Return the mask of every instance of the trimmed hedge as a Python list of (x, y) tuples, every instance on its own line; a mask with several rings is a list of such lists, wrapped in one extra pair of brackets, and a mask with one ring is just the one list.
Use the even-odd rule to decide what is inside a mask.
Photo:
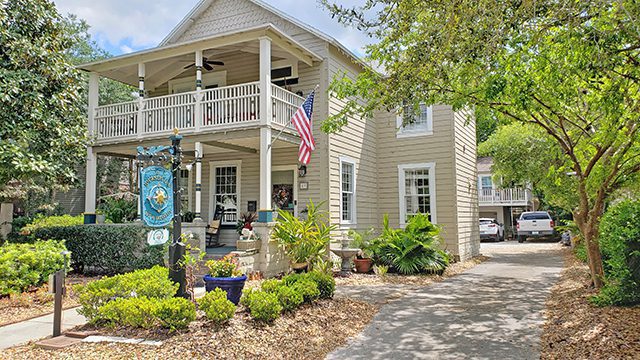
[(166, 246), (149, 246), (146, 242), (147, 228), (137, 225), (79, 225), (75, 226), (40, 228), (35, 231), (34, 235), (40, 239), (51, 240), (65, 240), (67, 248), (72, 252), (71, 259), (71, 265), (78, 273), (87, 271), (111, 274), (120, 273), (131, 270), (149, 268), (163, 263)]
[(33, 244), (7, 244), (0, 246), (0, 295), (5, 295), (23, 292), (33, 286), (39, 286), (48, 280), (49, 275), (63, 268), (65, 260), (62, 252), (66, 250), (64, 242), (52, 241), (38, 241)]

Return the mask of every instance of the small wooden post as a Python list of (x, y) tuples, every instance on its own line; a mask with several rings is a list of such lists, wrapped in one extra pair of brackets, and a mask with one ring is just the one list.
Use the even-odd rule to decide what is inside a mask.
[(62, 312), (62, 304), (64, 292), (64, 285), (65, 269), (55, 271), (53, 279), (54, 284), (53, 288), (54, 292), (54, 305), (53, 328), (53, 337), (61, 336)]

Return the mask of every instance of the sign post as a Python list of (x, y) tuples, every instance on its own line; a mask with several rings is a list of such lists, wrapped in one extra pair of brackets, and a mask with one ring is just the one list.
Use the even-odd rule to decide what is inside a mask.
[[(146, 166), (142, 168), (140, 176), (140, 195), (142, 219), (145, 225), (156, 228), (163, 228), (173, 223), (173, 239), (169, 249), (169, 278), (180, 286), (175, 297), (187, 297), (186, 288), (186, 274), (180, 263), (185, 253), (186, 245), (181, 242), (181, 209), (180, 168), (182, 160), (182, 152), (180, 145), (182, 137), (176, 129), (170, 138), (172, 142), (171, 146), (156, 146), (148, 148), (138, 147), (138, 160), (142, 162), (151, 162), (152, 166)], [(164, 237), (163, 232), (167, 230), (153, 230), (149, 235), (149, 243), (161, 243)], [(155, 165), (156, 162), (166, 164), (170, 160), (172, 168), (167, 170), (166, 166)]]
[(182, 136), (176, 133), (169, 138), (172, 140), (173, 160), (172, 158), (173, 187), (173, 240), (169, 251), (170, 273), (169, 278), (180, 285), (179, 286), (176, 296), (181, 297), (190, 297), (186, 292), (186, 272), (183, 266), (179, 265), (180, 260), (184, 257), (186, 250), (186, 245), (181, 242), (181, 223), (180, 172), (182, 153), (180, 146)]

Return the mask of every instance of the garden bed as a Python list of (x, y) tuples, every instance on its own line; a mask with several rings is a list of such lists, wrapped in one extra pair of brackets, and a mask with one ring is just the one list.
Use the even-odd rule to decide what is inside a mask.
[(596, 307), (589, 302), (589, 297), (596, 294), (590, 284), (590, 277), (587, 265), (577, 260), (571, 251), (566, 251), (565, 260), (566, 268), (563, 272), (559, 281), (553, 288), (551, 294), (547, 300), (546, 321), (541, 339), (541, 345), (542, 351), (541, 358), (546, 359), (637, 359), (640, 352), (640, 306), (628, 307)]
[[(48, 285), (46, 284), (32, 290), (18, 295), (0, 299), (0, 326), (4, 326), (42, 316), (52, 313), (54, 305), (54, 295), (48, 292)], [(76, 284), (85, 283), (97, 279), (97, 277), (89, 277), (77, 275), (69, 275), (65, 280), (67, 292), (63, 300), (63, 308), (67, 309), (75, 307), (79, 305), (71, 285)]]
[[(356, 335), (367, 325), (378, 310), (377, 306), (364, 302), (341, 298), (329, 300), (321, 300), (311, 305), (304, 305), (294, 312), (284, 314), (270, 325), (264, 325), (251, 319), (249, 315), (240, 308), (226, 326), (216, 326), (202, 317), (190, 324), (188, 329), (171, 333), (166, 330), (100, 329), (100, 334), (150, 339), (164, 341), (161, 346), (136, 345), (108, 343), (95, 344), (91, 343), (83, 343), (55, 352), (39, 349), (32, 344), (6, 350), (0, 357), (10, 359), (48, 359), (55, 358), (78, 359), (119, 359), (194, 358), (239, 359), (262, 358), (295, 359), (318, 359), (346, 343), (347, 339)], [(83, 329), (93, 329), (88, 325)]]
[(366, 274), (352, 273), (345, 277), (335, 277), (336, 285), (341, 286), (379, 286), (392, 284), (399, 285), (426, 286), (443, 280), (461, 273), (490, 258), (486, 256), (481, 255), (466, 261), (453, 263), (448, 266), (442, 275), (431, 274), (411, 275), (405, 275), (393, 273), (389, 273), (383, 276), (379, 276), (375, 274)]

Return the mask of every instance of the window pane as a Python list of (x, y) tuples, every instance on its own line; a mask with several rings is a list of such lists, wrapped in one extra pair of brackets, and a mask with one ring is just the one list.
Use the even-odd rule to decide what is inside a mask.
[(354, 165), (350, 163), (341, 163), (341, 185), (342, 189), (341, 200), (341, 219), (344, 221), (353, 221), (354, 203), (354, 194), (353, 194), (355, 187)]
[(223, 206), (225, 209), (225, 213), (223, 223), (236, 222), (238, 209), (237, 194), (237, 185), (236, 187), (237, 179), (236, 175), (237, 173), (237, 166), (227, 166), (225, 167), (217, 167), (215, 170), (215, 200), (216, 206)]
[(413, 169), (411, 170), (405, 170), (405, 205), (406, 219), (418, 213), (431, 213), (430, 202), (429, 169)]

